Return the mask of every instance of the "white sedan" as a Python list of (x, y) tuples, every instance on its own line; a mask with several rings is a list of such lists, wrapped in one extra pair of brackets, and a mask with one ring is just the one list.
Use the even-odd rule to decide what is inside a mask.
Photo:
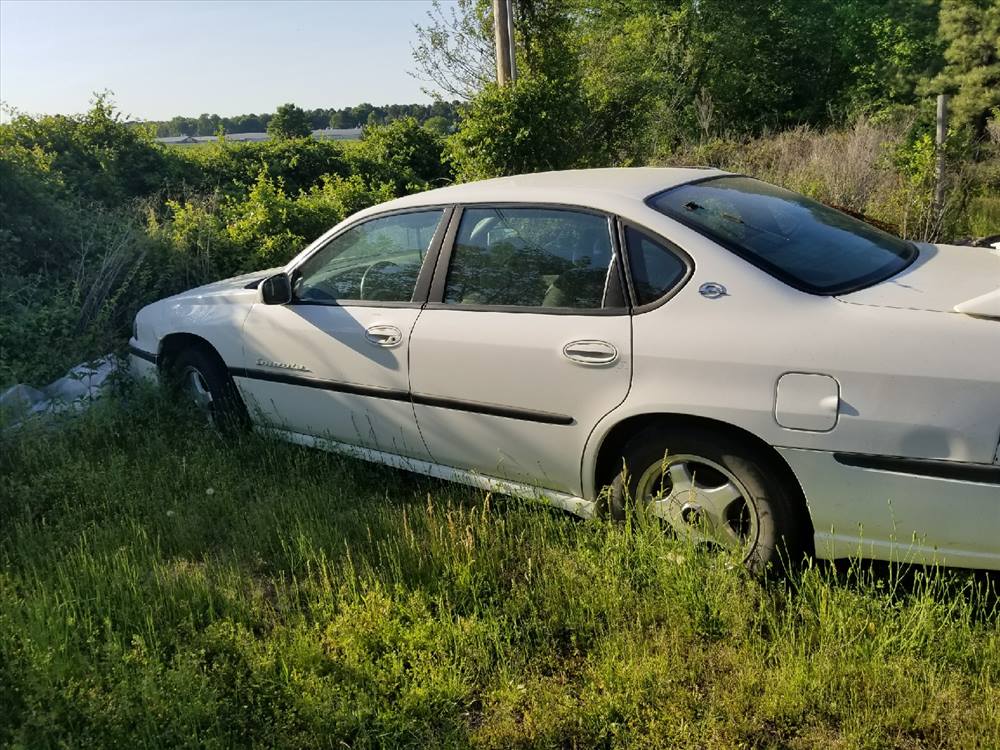
[(514, 495), (538, 497), (583, 516), (623, 516), (631, 507), (700, 542), (735, 549), (757, 571), (787, 552), (1000, 569), (1000, 257), (991, 249), (908, 243), (799, 195), (750, 178), (713, 170), (644, 168), (552, 172), (457, 185), (402, 198), (360, 212), (328, 231), (285, 267), (203, 286), (140, 310), (130, 345), (133, 369), (142, 376), (170, 372), (219, 425), (249, 423), (287, 440)]

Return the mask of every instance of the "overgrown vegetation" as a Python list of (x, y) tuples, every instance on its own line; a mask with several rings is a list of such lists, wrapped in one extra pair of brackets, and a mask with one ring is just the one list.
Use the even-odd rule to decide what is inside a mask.
[[(1000, 52), (1000, 7), (984, 0), (822, 3), (793, 0), (739, 5), (708, 0), (656, 3), (645, 0), (520, 0), (515, 3), (519, 80), (507, 89), (491, 84), (490, 2), (464, 0), (418, 27), (414, 55), (424, 77), (447, 94), (465, 99), (456, 133), (445, 136), (451, 125), (405, 117), (378, 124), (409, 109), (358, 107), (368, 123), (361, 143), (319, 142), (304, 136), (320, 115), (288, 104), (270, 119), (275, 139), (265, 143), (214, 143), (193, 150), (155, 144), (152, 130), (126, 123), (104, 95), (86, 115), (15, 116), (0, 129), (0, 382), (43, 382), (78, 361), (123, 345), (134, 310), (157, 297), (212, 279), (284, 263), (321, 232), (353, 211), (392, 197), (450, 182), (547, 169), (638, 164), (708, 164), (756, 175), (872, 219), (910, 239), (951, 241), (1000, 233)], [(932, 136), (934, 92), (953, 92), (954, 125), (946, 143), (945, 202), (934, 204), (937, 152)], [(413, 112), (434, 119), (454, 110), (444, 105)]]
[(154, 299), (214, 279), (283, 264), (317, 236), (353, 212), (404, 193), (424, 189), (450, 179), (441, 136), (408, 118), (368, 129), (361, 143), (346, 144), (291, 137), (264, 143), (218, 143), (197, 149), (168, 148), (155, 143), (148, 131), (127, 126), (109, 101), (100, 96), (86, 115), (32, 117), (18, 115), (0, 129), (0, 385), (15, 381), (44, 382), (74, 363), (123, 345), (136, 309)]
[[(155, 298), (221, 277), (283, 264), (323, 231), (357, 210), (397, 196), (462, 179), (576, 165), (579, 106), (572, 88), (544, 79), (531, 79), (505, 90), (491, 88), (467, 107), (461, 130), (449, 140), (409, 118), (366, 130), (362, 142), (346, 144), (291, 137), (264, 143), (215, 143), (199, 149), (168, 148), (155, 143), (148, 132), (126, 126), (108, 101), (100, 97), (91, 111), (81, 116), (16, 117), (0, 128), (0, 378), (0, 383), (46, 381), (75, 363), (123, 344), (135, 310)], [(981, 236), (1000, 231), (1000, 132), (993, 126), (993, 140), (971, 141), (956, 135), (949, 150), (950, 187), (943, 211), (933, 206), (935, 150), (928, 134), (916, 137), (906, 124), (860, 119), (851, 128), (822, 130), (804, 127), (760, 137), (706, 138), (677, 148), (653, 163), (713, 165), (758, 176), (881, 221), (904, 236), (921, 239)]]
[[(809, 567), (782, 581), (752, 581), (735, 561), (685, 547), (652, 525), (585, 523), (510, 501), (249, 436), (224, 444), (163, 395), (127, 390), (67, 424), (36, 424), (0, 434), (0, 744), (16, 747), (136, 746), (411, 747), (985, 748), (1000, 746), (1000, 625), (995, 580), (943, 571)], [(282, 264), (329, 227), (362, 207), (453, 181), (566, 167), (709, 164), (762, 177), (876, 221), (910, 239), (949, 240), (1000, 233), (1000, 7), (989, 0), (723, 2), (719, 0), (517, 0), (518, 80), (508, 89), (492, 85), (489, 1), (460, 0), (419, 29), (414, 55), (425, 78), (462, 101), (457, 129), (452, 105), (305, 112), (287, 104), (268, 143), (219, 142), (188, 150), (156, 144), (153, 128), (127, 124), (105, 96), (85, 115), (15, 116), (0, 128), (0, 384), (47, 381), (77, 362), (124, 346), (135, 310), (154, 299), (213, 279)], [(945, 146), (946, 201), (935, 206), (934, 93), (953, 92), (954, 125)], [(321, 142), (300, 135), (325, 125), (367, 124), (359, 143)], [(161, 131), (214, 133), (233, 124), (209, 115), (160, 124)], [(239, 127), (262, 131), (275, 118), (250, 115)]]
[(587, 523), (535, 506), (246, 435), (241, 441), (223, 443), (185, 412), (156, 395), (134, 391), (62, 426), (6, 436), (0, 449), (0, 743), (13, 747), (592, 747), (985, 748), (1000, 745), (1000, 632), (996, 599), (981, 578), (938, 571), (808, 568), (786, 581), (756, 582), (734, 561), (688, 548), (654, 526)]

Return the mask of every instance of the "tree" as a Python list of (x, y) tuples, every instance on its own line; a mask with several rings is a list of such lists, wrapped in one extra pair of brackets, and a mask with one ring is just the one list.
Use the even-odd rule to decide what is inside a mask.
[(310, 120), (305, 111), (292, 103), (287, 103), (278, 107), (277, 111), (267, 124), (267, 132), (274, 140), (281, 140), (307, 137), (311, 135)]
[(938, 73), (943, 63), (942, 52), (943, 46), (938, 36), (938, 17), (941, 0), (846, 0), (836, 6), (834, 17), (838, 58), (842, 61), (841, 72), (847, 74), (847, 83), (843, 86), (836, 106), (847, 118), (859, 113), (868, 114), (886, 112), (900, 106), (909, 106), (919, 103), (922, 94), (920, 84)]
[(415, 24), (415, 32), (418, 40), (411, 50), (418, 69), (415, 77), (460, 100), (471, 99), (494, 78), (496, 66), (492, 27), (491, 0), (458, 0), (457, 6), (451, 8), (447, 14), (442, 10), (439, 0), (435, 0), (429, 13), (427, 25)]
[(971, 125), (978, 136), (984, 133), (991, 109), (1000, 106), (1000, 5), (994, 0), (944, 0), (941, 8), (939, 34), (946, 47), (944, 52), (945, 66), (941, 73), (927, 86), (932, 92), (954, 93), (951, 108), (956, 123)]
[(450, 181), (451, 173), (444, 156), (444, 141), (440, 136), (420, 126), (415, 118), (405, 117), (385, 125), (371, 125), (364, 129), (361, 144), (354, 152), (358, 160), (354, 171), (369, 175), (373, 183), (390, 184), (396, 195), (412, 192)]
[(451, 155), (460, 179), (471, 180), (522, 173), (560, 169), (587, 164), (588, 146), (582, 137), (581, 126), (585, 105), (576, 82), (554, 80), (539, 76), (523, 76), (511, 85), (502, 87), (490, 83), (473, 99), (462, 113), (458, 130), (450, 141)]
[(450, 131), (450, 124), (446, 117), (438, 115), (437, 116), (433, 116), (424, 121), (423, 126), (426, 129), (440, 136), (447, 135)]

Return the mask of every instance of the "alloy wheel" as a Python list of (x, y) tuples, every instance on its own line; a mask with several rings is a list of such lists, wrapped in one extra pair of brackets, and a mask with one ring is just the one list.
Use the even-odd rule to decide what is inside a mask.
[(642, 474), (636, 486), (636, 500), (648, 515), (658, 518), (679, 535), (700, 543), (707, 543), (748, 554), (757, 542), (759, 533), (758, 510), (752, 496), (732, 472), (714, 461), (694, 455), (665, 455), (662, 461), (651, 466)]

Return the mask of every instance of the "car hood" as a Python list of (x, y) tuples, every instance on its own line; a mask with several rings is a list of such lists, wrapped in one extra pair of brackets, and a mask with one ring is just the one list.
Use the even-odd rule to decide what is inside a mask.
[[(257, 288), (250, 283), (260, 281), (283, 270), (283, 266), (270, 269), (249, 273), (211, 283), (191, 289), (168, 298), (172, 300), (185, 300), (229, 297), (244, 290)], [(243, 293), (235, 296), (243, 297)]]
[(983, 317), (1000, 319), (1000, 253), (989, 248), (922, 243), (917, 245), (920, 255), (908, 268), (887, 280), (863, 290), (837, 296), (844, 302), (871, 306), (962, 313)]

